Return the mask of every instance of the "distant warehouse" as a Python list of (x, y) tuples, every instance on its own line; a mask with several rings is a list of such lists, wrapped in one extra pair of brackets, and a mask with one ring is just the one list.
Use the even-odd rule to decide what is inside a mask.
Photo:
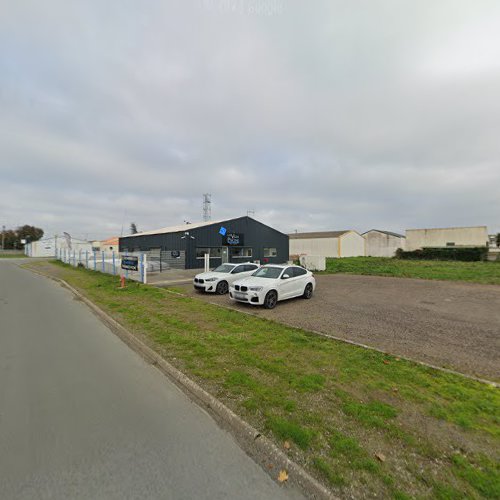
[(481, 247), (488, 246), (488, 231), (486, 226), (475, 226), (473, 227), (437, 228), (419, 229), (412, 229), (406, 230), (406, 250), (409, 251), (425, 248), (454, 247)]
[(233, 219), (186, 224), (149, 231), (119, 238), (119, 246), (120, 252), (147, 252), (153, 260), (159, 260), (166, 263), (168, 267), (184, 269), (204, 268), (204, 255), (208, 253), (210, 257), (210, 266), (214, 267), (227, 262), (237, 262), (258, 261), (262, 263), (282, 263), (288, 261), (289, 249), (289, 241), (287, 235), (248, 216)]
[(345, 230), (343, 231), (333, 231), (317, 232), (295, 233), (289, 234), (290, 242), (290, 256), (299, 256), (303, 255), (339, 258), (344, 257), (365, 256), (365, 239), (360, 234), (353, 230)]
[(394, 257), (396, 251), (400, 248), (404, 250), (405, 248), (405, 236), (397, 233), (381, 230), (373, 229), (362, 234), (366, 241), (365, 252), (365, 256), (378, 257)]

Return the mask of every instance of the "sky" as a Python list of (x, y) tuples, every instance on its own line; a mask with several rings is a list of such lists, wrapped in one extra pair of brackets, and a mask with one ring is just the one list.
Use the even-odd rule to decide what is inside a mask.
[(500, 232), (500, 4), (497, 0), (172, 0), (71, 0), (0, 0), (0, 226), (37, 225), (49, 235), (66, 231), (74, 236), (96, 239), (128, 233), (131, 221), (142, 231), (202, 220), (202, 194), (212, 193), (212, 220), (239, 217), (253, 211), (253, 217), (283, 232), (354, 229), (361, 232), (374, 228), (402, 232), (410, 228), (487, 225), (490, 233)]

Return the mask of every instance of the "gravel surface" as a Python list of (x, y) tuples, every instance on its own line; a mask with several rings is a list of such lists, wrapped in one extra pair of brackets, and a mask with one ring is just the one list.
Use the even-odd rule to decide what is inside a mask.
[(453, 282), (335, 274), (317, 276), (317, 290), (312, 300), (295, 299), (281, 302), (271, 311), (245, 304), (233, 304), (227, 296), (217, 296), (195, 292), (190, 285), (178, 285), (190, 295), (223, 305), (231, 305), (238, 310), (253, 312), (257, 315), (306, 329), (318, 331), (378, 348), (389, 352), (496, 381), (500, 380), (500, 286)]

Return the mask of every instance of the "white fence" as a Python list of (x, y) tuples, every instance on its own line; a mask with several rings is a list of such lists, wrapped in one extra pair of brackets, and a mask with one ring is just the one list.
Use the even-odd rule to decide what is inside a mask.
[[(76, 267), (84, 267), (91, 270), (118, 276), (123, 276), (127, 279), (147, 283), (147, 279), (148, 271), (154, 271), (155, 266), (154, 262), (148, 263), (147, 254), (130, 252), (126, 253), (115, 252), (93, 251), (58, 249), (56, 257), (58, 260)], [(138, 261), (138, 270), (121, 269), (122, 259), (127, 257), (137, 257)]]

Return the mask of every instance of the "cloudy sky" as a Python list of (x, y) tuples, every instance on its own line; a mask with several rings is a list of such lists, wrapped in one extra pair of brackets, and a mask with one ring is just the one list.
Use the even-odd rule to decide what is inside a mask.
[(356, 229), (362, 231), (372, 228), (403, 231), (407, 228), (488, 225), (490, 232), (500, 231), (500, 4), (499, 0), (327, 0), (323, 1), (263, 0), (81, 0), (0, 0), (0, 225), (36, 224), (51, 233), (67, 231), (74, 235), (98, 238), (127, 232), (132, 220), (142, 230), (202, 220), (202, 193), (212, 193), (212, 219), (232, 218), (255, 210), (255, 218), (284, 231)]

